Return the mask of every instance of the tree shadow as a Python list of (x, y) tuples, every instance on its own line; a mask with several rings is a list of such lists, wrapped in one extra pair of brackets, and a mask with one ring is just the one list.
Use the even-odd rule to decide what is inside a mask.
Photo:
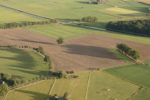
[(8, 68), (6, 69), (14, 70), (14, 73), (9, 73), (9, 71), (5, 73), (12, 74), (13, 77), (21, 79), (26, 78), (26, 76), (20, 75), (20, 76), (16, 73), (18, 72), (22, 72), (26, 74), (33, 75), (39, 75), (37, 76), (41, 75), (45, 75), (43, 76), (47, 75), (46, 71), (42, 70), (35, 69), (35, 68), (37, 65), (37, 61), (33, 60), (35, 59), (30, 55), (30, 53), (24, 50), (16, 49), (0, 49), (1, 50), (2, 50), (13, 53), (14, 54), (16, 55), (12, 57), (1, 56), (0, 54), (0, 58), (3, 59), (14, 61), (15, 61), (17, 62), (12, 64), (12, 63), (9, 64), (8, 62), (7, 66)]
[(66, 50), (65, 52), (73, 54), (83, 55), (95, 57), (105, 58), (112, 59), (120, 59), (118, 58), (111, 52), (106, 48), (100, 47), (91, 46), (83, 45), (71, 44), (73, 45), (64, 45), (65, 48), (67, 48), (67, 52)]
[(46, 99), (50, 96), (42, 93), (30, 91), (24, 90), (17, 90), (15, 91), (25, 93), (31, 95), (32, 99), (33, 100), (48, 100)]

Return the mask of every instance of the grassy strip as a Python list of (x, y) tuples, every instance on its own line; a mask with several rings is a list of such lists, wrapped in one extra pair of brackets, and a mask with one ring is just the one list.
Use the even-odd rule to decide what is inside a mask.
[(114, 54), (119, 58), (123, 60), (124, 61), (129, 62), (133, 62), (133, 60), (119, 51), (120, 50), (114, 49), (109, 49), (109, 51), (110, 51)]

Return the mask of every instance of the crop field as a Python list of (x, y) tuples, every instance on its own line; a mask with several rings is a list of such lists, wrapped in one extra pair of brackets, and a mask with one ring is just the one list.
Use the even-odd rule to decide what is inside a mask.
[(108, 74), (104, 72), (92, 72), (91, 78), (90, 81), (89, 91), (88, 96), (88, 100), (99, 100), (101, 98), (103, 100), (126, 100), (134, 93), (138, 90), (138, 86), (135, 85), (125, 81), (113, 76)]
[(63, 39), (67, 39), (75, 37), (82, 35), (89, 34), (93, 32), (93, 30), (83, 28), (71, 26), (63, 25), (49, 25), (51, 26), (39, 27), (30, 27), (26, 29), (34, 32), (37, 32), (44, 35), (54, 38), (56, 38), (56, 39), (60, 37), (65, 38)]
[[(135, 85), (120, 79), (110, 75), (104, 72), (100, 71), (96, 72), (91, 72), (91, 77), (89, 81), (89, 87), (87, 87), (89, 72), (82, 72), (78, 73), (79, 77), (80, 78), (72, 79), (57, 79), (55, 83), (53, 88), (51, 88), (53, 83), (53, 80), (45, 81), (41, 83), (36, 84), (32, 86), (27, 87), (15, 90), (16, 91), (11, 91), (6, 99), (7, 100), (12, 100), (12, 99), (16, 100), (20, 100), (20, 96), (21, 98), (23, 96), (22, 100), (42, 100), (48, 96), (47, 94), (50, 88), (51, 90), (52, 91), (50, 95), (52, 95), (56, 94), (60, 96), (64, 96), (62, 95), (66, 92), (70, 93), (69, 94), (69, 99), (72, 100), (84, 100), (86, 91), (88, 95), (87, 100), (91, 100), (91, 99), (95, 100), (99, 100), (99, 98), (103, 98), (101, 99), (106, 100), (113, 99), (111, 100), (119, 99), (124, 100), (128, 99), (131, 95), (137, 91), (139, 87)], [(88, 88), (89, 91), (87, 92), (87, 88)], [(13, 96), (16, 95), (15, 97)]]
[(101, 31), (85, 28), (74, 26), (64, 25), (56, 24), (58, 25), (43, 26), (31, 27), (25, 28), (25, 29), (35, 32), (48, 36), (52, 38), (57, 38), (62, 37), (66, 39), (68, 39), (80, 36), (81, 35), (91, 34), (96, 33), (112, 37), (121, 39), (125, 40), (129, 40), (130, 41), (142, 43), (146, 44), (150, 44), (150, 39), (148, 37), (144, 37), (132, 35), (128, 35), (114, 32), (108, 31)]
[[(103, 4), (101, 5), (91, 4), (90, 5), (88, 0), (51, 0), (47, 0), (44, 2), (41, 0), (36, 0), (36, 3), (35, 0), (6, 0), (1, 0), (0, 3), (1, 4), (18, 9), (31, 13), (47, 17), (51, 18), (64, 19), (79, 19), (85, 16), (88, 16), (93, 15), (99, 18), (99, 20), (104, 22), (112, 20), (115, 20), (121, 17), (124, 19), (133, 18), (131, 12), (140, 12), (142, 17), (148, 10), (148, 5), (143, 4), (130, 0), (125, 1), (123, 0), (109, 0)], [(122, 14), (115, 15), (116, 10), (118, 11), (121, 12), (125, 12)], [(116, 9), (111, 11), (110, 13), (107, 9), (111, 9), (111, 8)], [(118, 9), (112, 7), (114, 7), (114, 6), (118, 7)], [(128, 13), (129, 15), (127, 15)], [(130, 11), (130, 14), (129, 13)], [(123, 15), (124, 14), (126, 15)]]
[(12, 76), (19, 79), (23, 79), (23, 80), (27, 79), (31, 79), (37, 77), (39, 77), (39, 75), (47, 75), (48, 67), (46, 64), (45, 65), (41, 56), (40, 58), (40, 56), (36, 54), (31, 51), (16, 49), (0, 49), (0, 73), (4, 73), (10, 75), (14, 75)]
[(53, 83), (53, 80), (45, 80), (47, 81), (43, 81), (39, 83), (25, 87), (11, 91), (8, 95), (6, 99), (7, 100), (21, 100), (19, 99), (24, 100), (46, 100), (48, 97), (48, 93)]
[(133, 65), (129, 65), (121, 67), (109, 69), (106, 69), (106, 71), (112, 74), (122, 78), (126, 80), (130, 80), (129, 81), (144, 87), (150, 88), (150, 80), (149, 82), (150, 78), (149, 76), (150, 74), (150, 67), (149, 65), (135, 64), (131, 64)]
[(8, 10), (4, 8), (1, 8), (0, 6), (0, 14), (1, 12), (0, 17), (0, 24), (5, 23), (15, 22), (24, 21), (40, 21), (40, 19), (34, 18), (30, 16), (24, 15), (20, 13), (15, 12), (10, 10)]
[(137, 94), (132, 97), (131, 96), (131, 100), (149, 100), (150, 96), (149, 93), (150, 95), (150, 89), (142, 89), (142, 90), (137, 93)]

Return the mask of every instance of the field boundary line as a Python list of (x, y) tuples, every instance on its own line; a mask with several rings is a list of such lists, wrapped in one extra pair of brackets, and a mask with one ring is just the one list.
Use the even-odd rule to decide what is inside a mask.
[(48, 95), (50, 95), (51, 94), (56, 82), (56, 78), (55, 77), (53, 84), (49, 90)]
[(7, 6), (0, 4), (0, 7), (3, 8), (17, 12), (21, 13), (25, 15), (26, 15), (37, 18), (45, 20), (49, 20), (53, 18), (50, 18), (38, 15), (34, 14), (21, 10)]
[(150, 88), (139, 84), (134, 82), (122, 77), (120, 77), (116, 75), (110, 73), (104, 70), (103, 71), (103, 72), (112, 76), (118, 78), (122, 80), (130, 83), (139, 87), (150, 89)]
[(16, 90), (17, 89), (18, 89), (30, 86), (40, 83), (46, 80), (41, 80), (33, 83), (32, 83), (22, 86), (11, 89), (10, 89), (6, 95), (3, 100), (7, 100), (6, 99), (9, 93)]
[(88, 96), (88, 92), (90, 84), (91, 74), (92, 72), (90, 70), (89, 75), (87, 85), (85, 97), (85, 100), (87, 100)]

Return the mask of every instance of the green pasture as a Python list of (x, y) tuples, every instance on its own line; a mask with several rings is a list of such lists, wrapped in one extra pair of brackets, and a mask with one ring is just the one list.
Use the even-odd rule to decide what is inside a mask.
[(49, 69), (47, 65), (45, 64), (44, 63), (43, 58), (38, 55), (35, 53), (31, 51), (22, 50), (18, 49), (0, 49), (0, 73), (4, 73), (10, 75), (11, 75), (15, 78), (26, 80), (27, 79), (33, 79), (31, 78), (39, 77), (41, 75), (47, 75), (47, 73)]
[[(57, 94), (59, 96), (63, 96), (64, 94), (64, 93), (68, 92), (69, 96), (69, 100), (85, 100), (85, 96), (87, 88), (87, 84), (89, 75), (89, 72), (80, 72), (78, 73), (79, 77), (74, 79), (57, 79), (55, 83), (53, 88), (52, 88), (51, 88), (54, 81), (54, 80), (45, 81), (41, 83), (40, 83), (13, 91), (10, 92), (6, 100), (19, 100), (20, 98), (21, 97), (25, 97), (21, 99), (23, 100), (42, 100), (47, 97), (48, 90), (51, 89), (51, 95)], [(100, 97), (103, 100), (125, 100), (132, 96), (138, 89), (139, 87), (135, 85), (120, 79), (109, 74), (101, 71), (96, 71), (98, 72), (91, 72), (91, 75), (88, 89), (87, 96), (87, 100), (99, 100)]]
[[(120, 19), (124, 20), (125, 19), (138, 17), (146, 15), (143, 13), (147, 13), (149, 6), (141, 3), (136, 2), (132, 0), (106, 0), (106, 2), (105, 3), (100, 5), (94, 4), (89, 4), (89, 1), (91, 0), (44, 0), (46, 1), (40, 0), (36, 0), (36, 3), (35, 0), (0, 0), (0, 4), (1, 4), (18, 9), (31, 13), (47, 17), (51, 18), (64, 19), (71, 19), (71, 20), (75, 19), (79, 19), (85, 16), (95, 16), (99, 18), (99, 21), (105, 22), (107, 21)], [(138, 15), (135, 14), (139, 13), (138, 14)]]
[(55, 85), (54, 83), (54, 87), (51, 94), (50, 95), (58, 94), (56, 95), (60, 96), (63, 96), (64, 94), (64, 93), (68, 92), (69, 94), (69, 98), (72, 100), (84, 100), (85, 98), (86, 89), (87, 85), (88, 77), (89, 73), (87, 72), (83, 72), (78, 74), (79, 76), (79, 78), (75, 79), (57, 79)]
[(145, 87), (150, 88), (150, 76), (149, 78), (150, 74), (150, 67), (149, 65), (137, 64), (132, 64), (130, 65), (125, 66), (114, 68), (106, 69), (105, 71), (110, 73), (116, 76), (129, 81), (138, 85)]
[(33, 27), (25, 28), (28, 30), (40, 33), (41, 34), (46, 35), (53, 38), (57, 38), (61, 37), (65, 39), (67, 39), (75, 37), (86, 34), (89, 34), (93, 32), (92, 30), (88, 29), (86, 29), (78, 27), (63, 25), (51, 25), (49, 26), (43, 26), (37, 27)]
[(53, 83), (53, 80), (48, 80), (41, 82), (33, 85), (18, 89), (14, 90), (10, 92), (9, 93), (6, 99), (7, 100), (47, 100), (48, 96), (48, 93)]
[(136, 95), (132, 96), (130, 100), (149, 100), (150, 98), (150, 89), (146, 88), (141, 89), (139, 92), (138, 91)]
[(90, 85), (88, 95), (88, 99), (86, 100), (127, 100), (131, 95), (137, 91), (139, 87), (135, 85), (123, 80), (113, 76), (104, 72), (100, 71), (101, 72), (92, 72), (90, 81)]
[(1, 8), (0, 6), (0, 24), (13, 22), (26, 21), (39, 21), (41, 20), (30, 16), (24, 15), (20, 13), (15, 12), (10, 10), (8, 10), (4, 8)]
[(41, 34), (46, 35), (53, 38), (57, 38), (62, 37), (66, 39), (72, 38), (75, 37), (82, 35), (95, 33), (100, 34), (102, 34), (116, 38), (132, 41), (146, 44), (150, 44), (150, 38), (148, 37), (144, 37), (132, 35), (128, 35), (126, 34), (120, 33), (109, 31), (100, 31), (92, 29), (75, 26), (65, 25), (55, 24), (57, 25), (41, 26), (31, 27), (27, 27), (26, 29), (31, 31), (40, 33)]

